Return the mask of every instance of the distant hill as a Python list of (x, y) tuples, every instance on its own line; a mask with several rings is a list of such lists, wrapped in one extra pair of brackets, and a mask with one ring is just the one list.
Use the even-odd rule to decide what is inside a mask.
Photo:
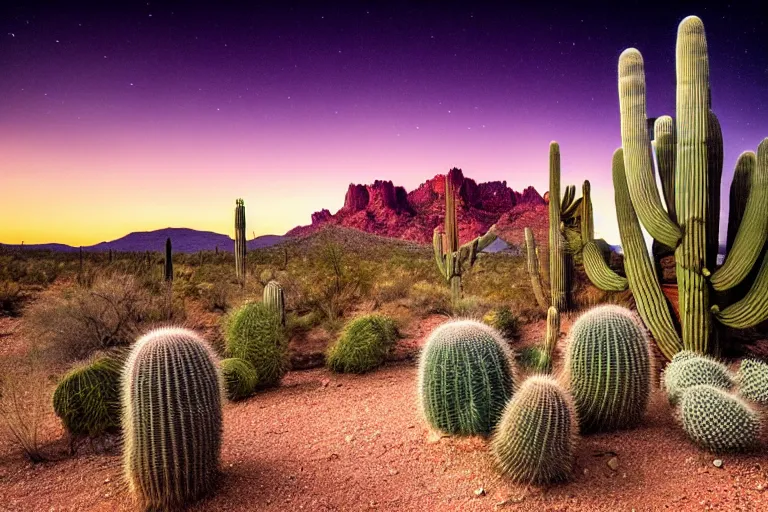
[[(113, 241), (103, 242), (90, 246), (83, 246), (83, 250), (91, 252), (105, 252), (110, 250), (122, 252), (164, 251), (166, 238), (171, 238), (174, 252), (185, 253), (191, 253), (218, 249), (224, 251), (234, 251), (234, 240), (227, 235), (206, 231), (202, 231), (186, 228), (165, 228), (160, 230), (141, 232), (134, 232)], [(248, 241), (246, 246), (250, 249), (269, 247), (283, 241), (284, 237), (277, 235), (264, 235)], [(29, 250), (47, 250), (68, 252), (79, 251), (78, 247), (55, 243), (26, 245), (22, 248)], [(1, 244), (5, 248), (21, 248), (21, 245), (13, 245)]]

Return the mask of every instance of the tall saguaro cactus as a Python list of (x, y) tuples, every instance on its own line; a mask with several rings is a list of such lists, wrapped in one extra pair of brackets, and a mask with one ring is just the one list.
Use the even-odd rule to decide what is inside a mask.
[(457, 218), (454, 185), (448, 172), (445, 177), (445, 189), (446, 209), (444, 225), (444, 232), (440, 233), (439, 228), (435, 228), (433, 235), (433, 245), (435, 258), (438, 268), (450, 285), (452, 302), (455, 306), (461, 298), (461, 279), (465, 263), (470, 267), (474, 264), (478, 253), (482, 251), (496, 239), (495, 225), (491, 226), (487, 233), (459, 247), (459, 232)]
[(242, 288), (245, 286), (246, 271), (246, 234), (245, 208), (243, 199), (237, 199), (235, 211), (235, 256), (236, 276)]
[(164, 277), (166, 289), (166, 302), (167, 318), (170, 319), (172, 315), (173, 282), (173, 272), (172, 249), (172, 245), (170, 237), (166, 239), (165, 249), (164, 272)]
[[(560, 189), (560, 150), (558, 142), (551, 142), (550, 146), (549, 161), (550, 168), (549, 177), (549, 249), (550, 253), (549, 266), (551, 297), (551, 305), (559, 311), (567, 311), (565, 251), (564, 240), (561, 232)], [(568, 193), (564, 198), (568, 200)]]
[[(703, 23), (697, 16), (684, 18), (679, 27), (676, 52), (677, 70), (677, 120), (667, 116), (658, 117), (654, 127), (654, 146), (667, 208), (663, 206), (655, 180), (653, 155), (647, 129), (644, 64), (641, 54), (635, 49), (624, 50), (619, 60), (619, 89), (622, 147), (614, 156), (613, 169), (619, 227), (624, 249), (627, 277), (641, 315), (667, 359), (682, 348), (702, 353), (711, 352), (714, 347), (714, 318), (721, 324), (737, 328), (748, 328), (768, 318), (768, 260), (763, 251), (768, 231), (768, 137), (759, 144), (756, 161), (750, 152), (740, 158), (731, 195), (739, 197), (739, 203), (730, 210), (741, 217), (736, 234), (729, 224), (729, 248), (724, 264), (714, 273), (718, 251), (719, 195), (723, 155), (720, 125), (711, 109), (708, 55)], [(674, 250), (679, 298), (681, 336), (677, 333), (643, 240), (638, 219), (656, 241)], [(732, 290), (751, 274), (755, 277), (751, 287), (742, 299), (721, 310), (713, 301), (712, 290), (720, 292)], [(762, 252), (763, 262), (755, 276), (753, 269)]]

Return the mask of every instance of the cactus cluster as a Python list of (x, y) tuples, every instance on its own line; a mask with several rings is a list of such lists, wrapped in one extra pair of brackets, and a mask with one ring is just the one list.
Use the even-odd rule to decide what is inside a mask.
[(250, 397), (255, 391), (259, 383), (259, 377), (257, 372), (253, 365), (247, 361), (239, 358), (228, 358), (220, 361), (220, 366), (226, 392), (227, 398), (233, 401), (241, 400)]
[(681, 397), (688, 388), (699, 385), (708, 385), (728, 391), (734, 387), (734, 379), (729, 370), (724, 364), (711, 358), (700, 356), (696, 356), (674, 360), (667, 365), (662, 379), (670, 404), (676, 404)]
[(582, 432), (614, 430), (634, 426), (642, 418), (648, 402), (651, 384), (651, 362), (649, 341), (643, 329), (630, 311), (620, 306), (607, 305), (594, 308), (580, 316), (570, 329), (565, 365), (578, 415)]
[(523, 383), (508, 403), (494, 432), (490, 447), (497, 466), (502, 474), (519, 483), (546, 484), (566, 480), (570, 477), (574, 460), (574, 447), (577, 439), (578, 423), (572, 398), (553, 378), (545, 376), (532, 376)]
[(343, 373), (363, 373), (371, 370), (381, 365), (399, 337), (398, 331), (393, 320), (385, 315), (377, 314), (370, 314), (353, 319), (344, 328), (338, 340), (329, 347), (326, 356), (326, 366), (333, 371)]
[(497, 423), (508, 399), (513, 395), (516, 385), (512, 353), (501, 335), (491, 327), (473, 320), (456, 320), (442, 324), (431, 333), (420, 356), (418, 381), (421, 410), (428, 424), (433, 428), (444, 433), (462, 435), (489, 434)]
[(164, 510), (180, 508), (206, 494), (213, 488), (218, 472), (222, 426), (222, 389), (215, 356), (208, 344), (193, 332), (178, 328), (163, 328), (148, 332), (136, 342), (125, 365), (122, 385), (124, 453), (124, 471), (130, 489), (142, 508), (150, 510)]
[(277, 281), (271, 280), (265, 286), (263, 293), (263, 302), (279, 316), (282, 327), (286, 326), (286, 319), (285, 302), (283, 288)]
[(753, 359), (746, 359), (742, 361), (737, 374), (737, 380), (739, 384), (739, 393), (748, 400), (764, 405), (768, 405), (768, 363)]

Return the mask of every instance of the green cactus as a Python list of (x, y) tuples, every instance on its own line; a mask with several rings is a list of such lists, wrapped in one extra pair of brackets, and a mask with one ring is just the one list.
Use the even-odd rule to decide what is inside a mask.
[(227, 398), (233, 401), (241, 400), (249, 397), (254, 394), (259, 383), (259, 377), (257, 372), (253, 365), (247, 361), (239, 358), (228, 358), (220, 361), (220, 365), (226, 391)]
[(728, 391), (734, 387), (734, 378), (728, 368), (720, 362), (710, 358), (698, 355), (686, 359), (670, 362), (664, 372), (663, 382), (670, 404), (676, 404), (687, 389), (693, 386), (707, 384)]
[(227, 351), (230, 356), (248, 361), (255, 369), (259, 377), (259, 387), (264, 387), (277, 385), (289, 368), (288, 341), (279, 316), (269, 307), (263, 303), (247, 303), (229, 315), (225, 322), (225, 338)]
[(626, 290), (628, 286), (628, 282), (627, 278), (618, 275), (608, 266), (603, 256), (602, 252), (594, 241), (589, 241), (584, 245), (582, 253), (582, 258), (586, 274), (589, 278), (598, 288), (608, 291), (621, 291)]
[(560, 320), (559, 313), (555, 307), (549, 307), (547, 313), (547, 323), (544, 347), (540, 355), (540, 360), (538, 366), (538, 370), (547, 374), (551, 372), (554, 353), (559, 339), (560, 329)]
[[(560, 148), (557, 142), (550, 142), (549, 164), (550, 166), (549, 179), (549, 268), (550, 280), (551, 304), (559, 311), (566, 311), (568, 307), (568, 298), (566, 288), (566, 279), (567, 271), (565, 263), (565, 244), (561, 230), (560, 163)], [(569, 198), (566, 193), (565, 199)]]
[(171, 239), (167, 238), (165, 246), (164, 272), (164, 278), (166, 282), (173, 282), (173, 269), (172, 250), (172, 246)]
[(222, 430), (222, 384), (216, 365), (216, 357), (208, 344), (192, 331), (178, 328), (163, 328), (148, 332), (136, 342), (125, 365), (122, 392), (123, 405), (124, 471), (130, 489), (142, 508), (148, 510), (164, 510), (180, 508), (212, 491), (218, 472)]
[(753, 359), (744, 359), (741, 363), (737, 375), (737, 380), (739, 384), (739, 394), (748, 400), (764, 405), (768, 405), (768, 363)]
[(628, 309), (614, 305), (604, 305), (592, 309), (580, 316), (570, 329), (565, 365), (570, 381), (571, 390), (579, 416), (582, 432), (607, 431), (634, 426), (643, 416), (649, 399), (651, 383), (651, 361), (649, 341), (643, 329)]
[(515, 376), (512, 353), (501, 335), (492, 328), (474, 320), (457, 320), (442, 324), (431, 333), (421, 353), (419, 365), (419, 387), (420, 407), (427, 422), (434, 429), (450, 434), (465, 435), (488, 435), (498, 422), (505, 404), (515, 391)]
[(326, 365), (330, 370), (341, 373), (363, 373), (371, 370), (383, 364), (386, 357), (393, 347), (399, 336), (397, 328), (393, 320), (385, 315), (377, 314), (369, 314), (353, 319), (346, 325), (337, 341), (329, 347), (326, 356)]
[(698, 385), (690, 388), (684, 392), (680, 401), (679, 416), (683, 429), (691, 440), (701, 447), (715, 453), (733, 452), (750, 450), (758, 446), (762, 423), (761, 418), (757, 410), (740, 398), (721, 389), (707, 385)]
[(525, 381), (506, 406), (492, 439), (490, 446), (491, 452), (501, 473), (516, 482), (528, 484), (547, 484), (566, 480), (571, 476), (574, 459), (574, 452), (578, 431), (578, 423), (572, 397), (553, 378), (546, 376), (532, 376)]
[(237, 198), (235, 212), (235, 256), (236, 276), (241, 287), (245, 287), (247, 250), (246, 247), (246, 224), (244, 200)]
[(101, 356), (71, 369), (62, 379), (56, 388), (53, 397), (53, 407), (56, 414), (62, 421), (67, 431), (72, 435), (95, 437), (120, 427), (120, 416), (121, 412), (120, 397), (121, 362), (112, 356)]
[(544, 309), (548, 308), (549, 303), (543, 291), (539, 267), (538, 256), (538, 251), (533, 233), (531, 229), (527, 227), (525, 229), (525, 235), (527, 259), (527, 268), (535, 298), (540, 308)]
[(282, 286), (276, 281), (273, 280), (268, 282), (263, 291), (263, 302), (275, 312), (280, 317), (281, 325), (284, 327), (286, 323), (285, 300)]

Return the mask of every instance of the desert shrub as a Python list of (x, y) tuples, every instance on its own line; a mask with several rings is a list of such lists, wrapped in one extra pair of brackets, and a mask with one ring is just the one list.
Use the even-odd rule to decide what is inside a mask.
[(447, 285), (440, 285), (424, 281), (420, 281), (413, 284), (411, 288), (410, 297), (413, 310), (424, 315), (435, 314), (448, 314), (452, 311), (450, 291)]
[(53, 394), (53, 409), (71, 435), (96, 437), (120, 426), (121, 409), (120, 400), (120, 385), (122, 361), (112, 356), (101, 356), (71, 369), (62, 379)]
[(257, 372), (251, 363), (239, 358), (228, 358), (220, 361), (221, 369), (227, 396), (230, 400), (235, 401), (244, 399), (252, 395), (255, 391), (259, 383), (259, 377)]
[(381, 303), (387, 303), (408, 297), (411, 286), (411, 282), (404, 278), (399, 279), (389, 280), (374, 284), (374, 297)]
[(481, 319), (484, 315), (492, 306), (486, 299), (478, 296), (463, 296), (452, 308), (453, 315), (468, 318)]
[(20, 315), (24, 299), (21, 288), (17, 283), (6, 281), (0, 281), (0, 316), (6, 316), (15, 317)]
[(206, 310), (213, 312), (218, 311), (224, 312), (229, 308), (230, 304), (229, 300), (230, 292), (228, 285), (224, 282), (217, 281), (213, 283), (201, 283), (197, 288), (199, 296)]
[(499, 308), (495, 308), (483, 317), (484, 322), (498, 330), (506, 339), (511, 340), (519, 337), (520, 333), (520, 318), (511, 311), (509, 307), (504, 306)]
[(272, 310), (262, 303), (251, 302), (244, 305), (229, 315), (225, 320), (225, 331), (226, 349), (230, 356), (246, 360), (253, 365), (259, 377), (259, 386), (268, 386), (277, 385), (289, 368), (288, 343), (285, 330), (281, 324), (280, 317)]
[(333, 371), (343, 373), (363, 373), (380, 366), (398, 338), (398, 331), (394, 321), (390, 318), (379, 314), (370, 314), (353, 319), (347, 324), (338, 340), (329, 347), (326, 356), (326, 365)]

